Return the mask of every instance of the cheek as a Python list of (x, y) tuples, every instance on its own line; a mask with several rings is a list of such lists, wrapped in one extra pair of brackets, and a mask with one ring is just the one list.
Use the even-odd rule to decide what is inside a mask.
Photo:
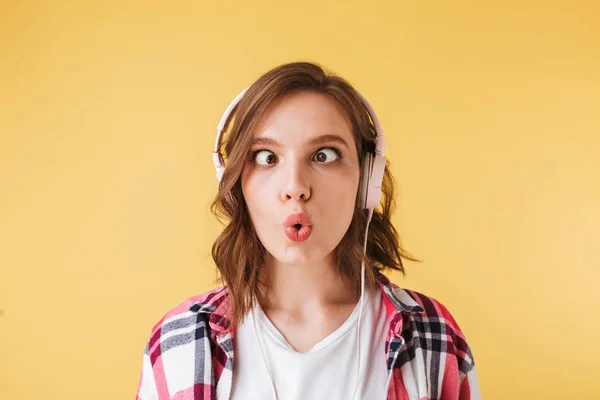
[(248, 209), (250, 216), (253, 221), (260, 220), (260, 216), (266, 213), (270, 207), (267, 200), (270, 197), (265, 195), (269, 189), (264, 183), (260, 185), (259, 179), (249, 174), (247, 175), (242, 175), (241, 185), (242, 193)]
[(348, 176), (343, 178), (332, 180), (330, 181), (321, 188), (322, 194), (322, 198), (326, 200), (329, 210), (332, 214), (337, 216), (349, 214), (351, 219), (355, 205), (359, 182), (358, 177)]
[(344, 196), (344, 200), (349, 197), (354, 198), (357, 192), (359, 184), (359, 175), (352, 171), (350, 171), (327, 179), (326, 181), (322, 182), (321, 189), (322, 190), (329, 195)]
[(254, 199), (255, 197), (254, 190), (250, 176), (243, 170), (241, 176), (241, 183), (242, 195), (243, 197), (249, 212), (252, 213), (254, 206)]

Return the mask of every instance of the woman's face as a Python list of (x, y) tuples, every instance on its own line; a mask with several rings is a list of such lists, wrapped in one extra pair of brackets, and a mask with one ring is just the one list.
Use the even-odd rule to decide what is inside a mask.
[[(322, 260), (329, 256), (344, 236), (352, 220), (360, 175), (359, 162), (351, 126), (339, 104), (325, 95), (304, 91), (289, 94), (277, 103), (261, 122), (250, 148), (241, 178), (242, 190), (254, 227), (261, 242), (269, 253), (280, 263), (300, 265)], [(288, 220), (288, 225), (302, 222), (302, 227), (296, 226), (286, 227), (286, 220), (291, 214), (305, 213), (309, 220)]]

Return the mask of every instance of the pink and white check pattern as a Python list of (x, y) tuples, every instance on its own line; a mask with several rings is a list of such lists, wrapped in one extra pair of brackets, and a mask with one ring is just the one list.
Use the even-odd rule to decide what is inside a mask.
[[(382, 362), (386, 362), (388, 374), (387, 400), (428, 400), (432, 399), (453, 400), (481, 399), (473, 356), (465, 337), (451, 314), (440, 302), (417, 292), (400, 288), (391, 282), (384, 276), (380, 274), (379, 282), (390, 323)], [(233, 343), (235, 332), (227, 315), (230, 299), (227, 287), (220, 287), (201, 295), (192, 297), (170, 311), (154, 326), (144, 352), (142, 368), (136, 400), (228, 400), (231, 389), (233, 364), (235, 359)]]

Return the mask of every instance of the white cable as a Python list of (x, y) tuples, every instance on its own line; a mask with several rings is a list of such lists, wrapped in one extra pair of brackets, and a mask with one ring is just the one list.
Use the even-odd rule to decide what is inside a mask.
[[(365, 265), (363, 260), (361, 267), (361, 292), (359, 310), (359, 318), (357, 328), (357, 368), (356, 385), (354, 393), (351, 399), (355, 399), (358, 393), (359, 384), (360, 380), (360, 338), (360, 328), (361, 320), (363, 309), (363, 302), (365, 286)], [(368, 209), (368, 215), (367, 224), (365, 233), (363, 249), (366, 256), (366, 251), (369, 225), (372, 218), (373, 213), (374, 209)]]
[[(356, 384), (353, 396), (350, 398), (355, 399), (358, 393), (360, 374), (360, 327), (363, 309), (363, 303), (365, 287), (365, 264), (363, 260), (361, 264), (361, 293), (359, 303), (359, 314), (357, 328), (357, 367)], [(252, 316), (255, 333), (261, 354), (272, 388), (274, 399), (277, 400), (277, 395), (275, 387), (267, 361), (261, 344), (257, 329), (255, 313), (253, 309)], [(366, 251), (369, 225), (373, 214), (374, 209), (369, 209), (363, 247), (364, 253), (366, 256)]]

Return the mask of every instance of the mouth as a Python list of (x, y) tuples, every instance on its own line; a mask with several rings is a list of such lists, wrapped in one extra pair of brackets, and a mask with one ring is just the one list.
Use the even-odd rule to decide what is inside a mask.
[(312, 223), (310, 219), (307, 215), (303, 213), (289, 215), (284, 224), (284, 230), (287, 237), (291, 240), (295, 242), (302, 242), (306, 240), (310, 237), (312, 230)]
[(307, 240), (310, 236), (312, 232), (312, 226), (303, 225), (297, 224), (299, 225), (294, 225), (290, 227), (285, 228), (285, 233), (288, 238), (294, 242), (302, 242)]

